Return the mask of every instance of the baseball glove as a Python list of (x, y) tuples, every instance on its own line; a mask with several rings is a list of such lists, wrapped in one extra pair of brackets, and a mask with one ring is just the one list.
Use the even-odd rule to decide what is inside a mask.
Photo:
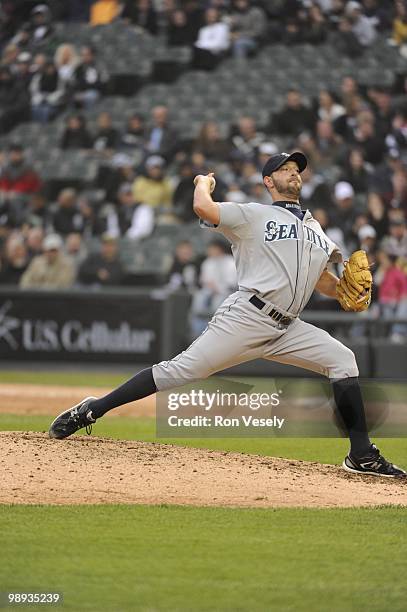
[(336, 286), (336, 290), (337, 298), (342, 308), (346, 311), (354, 311), (358, 312), (366, 310), (369, 306), (371, 301), (372, 282), (373, 282), (366, 253), (363, 249), (354, 252), (345, 264), (343, 274)]

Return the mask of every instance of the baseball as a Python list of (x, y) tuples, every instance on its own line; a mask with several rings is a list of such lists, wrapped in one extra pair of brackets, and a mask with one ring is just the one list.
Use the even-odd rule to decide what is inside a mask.
[(195, 187), (198, 183), (198, 180), (203, 177), (210, 177), (211, 181), (210, 182), (210, 192), (211, 194), (214, 190), (216, 186), (216, 180), (212, 174), (208, 174), (210, 175), (200, 175), (196, 176), (194, 180), (194, 183)]

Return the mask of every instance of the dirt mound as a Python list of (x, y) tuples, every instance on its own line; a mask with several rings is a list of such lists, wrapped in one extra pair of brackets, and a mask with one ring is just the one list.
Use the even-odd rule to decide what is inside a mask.
[(0, 468), (2, 475), (2, 485), (0, 491), (0, 503), (32, 503), (69, 504), (92, 503), (183, 504), (210, 506), (275, 507), (301, 506), (306, 507), (338, 507), (389, 504), (407, 505), (407, 482), (349, 475), (336, 466), (235, 453), (214, 451), (153, 443), (122, 441), (77, 435), (64, 441), (51, 440), (43, 433), (1, 432), (0, 437)]

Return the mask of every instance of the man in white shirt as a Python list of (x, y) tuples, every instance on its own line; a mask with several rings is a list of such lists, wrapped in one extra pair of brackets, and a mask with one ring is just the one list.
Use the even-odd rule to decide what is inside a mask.
[(225, 241), (219, 239), (215, 239), (207, 246), (207, 257), (203, 262), (201, 266), (200, 278), (201, 288), (195, 292), (193, 299), (191, 310), (191, 330), (194, 337), (198, 336), (206, 326), (209, 319), (224, 300), (231, 292), (237, 288), (237, 274), (235, 264), (228, 245)]
[(154, 213), (151, 207), (145, 203), (137, 203), (134, 199), (131, 184), (125, 183), (120, 187), (118, 195), (119, 206), (117, 211), (110, 215), (108, 219), (108, 231), (111, 236), (116, 237), (122, 236), (134, 240), (139, 240), (151, 234), (154, 227)]
[(198, 33), (198, 37), (194, 47), (194, 57), (193, 64), (194, 68), (198, 68), (210, 70), (216, 66), (222, 56), (223, 52), (227, 51), (230, 45), (230, 34), (228, 25), (220, 21), (218, 9), (209, 8), (205, 14), (206, 25), (201, 28)]

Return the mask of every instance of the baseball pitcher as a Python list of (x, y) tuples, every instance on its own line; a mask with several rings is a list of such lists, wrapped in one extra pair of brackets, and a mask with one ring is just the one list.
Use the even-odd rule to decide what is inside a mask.
[(91, 397), (59, 415), (50, 426), (49, 435), (53, 438), (63, 439), (85, 426), (88, 432), (94, 422), (111, 409), (154, 393), (205, 378), (228, 367), (257, 358), (262, 358), (297, 366), (322, 374), (331, 381), (337, 410), (350, 438), (350, 450), (342, 465), (350, 472), (391, 477), (406, 477), (407, 473), (386, 460), (369, 438), (358, 377), (358, 368), (353, 352), (325, 331), (301, 320), (300, 316), (314, 289), (338, 301), (346, 311), (363, 311), (370, 305), (372, 280), (366, 255), (363, 251), (354, 252), (346, 264), (340, 280), (326, 268), (330, 262), (343, 261), (338, 248), (324, 232), (309, 210), (302, 210), (299, 201), (302, 183), (301, 174), (307, 164), (306, 157), (300, 152), (274, 154), (263, 167), (263, 182), (273, 200), (273, 204), (214, 202), (211, 196), (216, 183), (213, 174), (195, 177), (194, 210), (203, 229), (222, 233), (230, 241), (237, 271), (239, 289), (222, 303), (204, 331), (187, 349), (169, 361), (164, 361), (142, 371), (101, 399)]

